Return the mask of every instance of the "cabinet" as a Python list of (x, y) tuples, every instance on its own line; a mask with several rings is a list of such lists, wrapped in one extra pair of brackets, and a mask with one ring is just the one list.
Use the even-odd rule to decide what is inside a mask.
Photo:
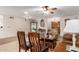
[(60, 28), (60, 22), (52, 22), (51, 25), (52, 28)]
[(51, 29), (55, 29), (59, 32), (57, 33), (60, 33), (60, 21), (56, 22), (51, 22)]

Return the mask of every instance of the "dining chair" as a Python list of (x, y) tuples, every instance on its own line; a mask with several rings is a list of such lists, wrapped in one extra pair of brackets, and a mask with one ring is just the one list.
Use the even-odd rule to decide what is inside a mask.
[(48, 51), (48, 47), (46, 46), (41, 46), (40, 41), (40, 34), (36, 32), (29, 32), (28, 35), (29, 40), (32, 47), (31, 50), (33, 52), (44, 52)]
[(25, 32), (23, 31), (18, 31), (17, 34), (19, 45), (19, 51), (20, 53), (22, 49), (26, 51), (25, 52), (31, 48), (30, 44), (27, 45), (27, 43), (25, 37)]

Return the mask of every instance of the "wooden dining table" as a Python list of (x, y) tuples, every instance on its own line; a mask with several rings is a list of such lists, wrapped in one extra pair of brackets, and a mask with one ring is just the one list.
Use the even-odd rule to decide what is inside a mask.
[[(43, 41), (44, 45), (47, 45), (50, 49), (50, 44), (52, 47), (53, 48), (55, 48), (57, 39), (51, 38), (41, 38), (40, 41)], [(51, 44), (52, 44), (53, 45), (51, 45)]]

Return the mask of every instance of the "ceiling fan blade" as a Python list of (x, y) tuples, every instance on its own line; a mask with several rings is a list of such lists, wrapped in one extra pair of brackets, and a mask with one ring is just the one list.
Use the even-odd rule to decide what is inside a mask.
[(46, 6), (45, 7), (48, 11), (48, 6)]
[(57, 10), (57, 8), (52, 8), (52, 10)]
[(49, 7), (47, 6), (42, 6), (42, 8), (48, 10)]
[(54, 12), (49, 12), (52, 14), (54, 14)]

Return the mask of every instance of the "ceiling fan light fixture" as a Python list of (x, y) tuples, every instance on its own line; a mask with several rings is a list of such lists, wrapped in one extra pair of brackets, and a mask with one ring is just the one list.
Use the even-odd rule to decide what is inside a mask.
[(44, 12), (44, 13), (48, 13), (47, 12), (51, 14), (52, 14), (58, 9), (56, 7), (50, 6), (44, 6), (42, 7)]
[(48, 9), (48, 6), (42, 6), (41, 8), (45, 11), (49, 10)]
[(44, 11), (44, 14), (48, 14), (49, 12), (48, 11)]

